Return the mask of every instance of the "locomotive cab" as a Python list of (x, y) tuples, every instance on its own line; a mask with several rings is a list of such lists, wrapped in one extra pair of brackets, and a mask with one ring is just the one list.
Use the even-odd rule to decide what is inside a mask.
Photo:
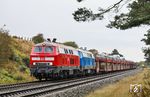
[(47, 65), (45, 64), (52, 66), (55, 58), (56, 53), (57, 55), (56, 51), (56, 47), (54, 46), (48, 46), (42, 45), (44, 46), (34, 46), (32, 49), (32, 51), (30, 57), (30, 67), (33, 67), (37, 65), (43, 64)]
[(49, 75), (48, 74), (52, 72), (52, 71), (55, 67), (54, 64), (56, 64), (54, 60), (56, 59), (56, 55), (58, 54), (57, 49), (57, 47), (53, 45), (50, 45), (49, 43), (43, 42), (45, 43), (42, 43), (35, 45), (32, 49), (30, 56), (30, 63), (31, 75), (36, 76), (34, 77), (39, 77), (40, 81), (42, 77), (47, 78), (48, 78)]
[(66, 77), (70, 75), (73, 75), (74, 73), (78, 73), (80, 66), (80, 59), (78, 55), (77, 50), (71, 47), (63, 45), (63, 44), (47, 42), (43, 42), (43, 43), (36, 44), (32, 49), (30, 56), (30, 67), (31, 75), (35, 77), (40, 80), (42, 80), (44, 78), (46, 79), (51, 78)]

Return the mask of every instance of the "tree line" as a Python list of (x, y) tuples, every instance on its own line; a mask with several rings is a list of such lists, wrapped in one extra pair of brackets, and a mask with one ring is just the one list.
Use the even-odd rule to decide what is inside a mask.
[[(145, 25), (150, 26), (150, 0), (117, 0), (119, 1), (112, 5), (111, 5), (107, 8), (101, 8), (103, 7), (99, 6), (97, 13), (95, 13), (89, 8), (85, 7), (79, 8), (75, 11), (73, 13), (74, 20), (78, 22), (83, 22), (90, 21), (101, 20), (103, 19), (105, 14), (109, 12), (111, 12), (115, 13), (114, 18), (112, 21), (111, 19), (108, 25), (105, 26), (109, 28), (114, 28), (124, 30), (129, 29), (135, 27), (140, 27), (141, 25)], [(145, 58), (147, 62), (150, 62), (150, 28), (147, 32), (147, 34), (144, 34), (144, 38), (140, 41), (142, 41), (149, 47), (145, 47), (142, 49), (144, 53)], [(120, 12), (123, 6), (124, 6), (127, 5), (128, 12), (126, 13), (120, 13), (118, 16), (118, 12)], [(77, 0), (77, 2), (82, 3), (82, 1), (89, 1), (87, 0)], [(101, 2), (100, 0), (99, 2)]]

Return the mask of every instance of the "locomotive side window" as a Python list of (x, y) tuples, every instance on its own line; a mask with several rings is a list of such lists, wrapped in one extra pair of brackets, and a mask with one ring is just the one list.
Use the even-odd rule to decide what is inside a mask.
[(42, 47), (38, 46), (34, 47), (34, 52), (42, 52)]
[(50, 47), (45, 47), (44, 52), (50, 53), (53, 52), (53, 47), (48, 46)]

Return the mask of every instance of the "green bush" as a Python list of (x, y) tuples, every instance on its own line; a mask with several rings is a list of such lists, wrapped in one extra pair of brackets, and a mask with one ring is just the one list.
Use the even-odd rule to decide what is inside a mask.
[(23, 58), (22, 59), (23, 63), (28, 67), (29, 67), (30, 61), (29, 57), (25, 57)]
[(38, 34), (32, 38), (32, 40), (35, 44), (39, 43), (44, 42), (44, 39), (43, 34), (40, 33)]
[(30, 71), (28, 67), (29, 63), (29, 54), (31, 50), (31, 48), (33, 44), (32, 42), (25, 42), (20, 39), (15, 39), (18, 37), (14, 36), (13, 38), (8, 35), (10, 34), (6, 33), (0, 32), (0, 83), (9, 83), (7, 84), (19, 82), (32, 81), (34, 78), (33, 79), (30, 75)]
[(20, 58), (17, 54), (13, 53), (11, 57), (12, 60), (18, 62), (20, 61)]

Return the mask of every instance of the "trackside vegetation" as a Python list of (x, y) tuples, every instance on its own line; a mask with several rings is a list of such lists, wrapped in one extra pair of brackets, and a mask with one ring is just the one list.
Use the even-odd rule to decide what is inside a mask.
[(26, 41), (22, 39), (16, 37), (12, 37), (6, 32), (4, 32), (0, 31), (0, 84), (14, 83), (21, 82), (31, 81), (35, 79), (31, 77), (30, 76), (30, 71), (28, 67), (29, 63), (29, 56), (31, 49), (32, 45), (33, 47), (33, 42), (29, 41)]
[[(147, 68), (145, 69), (141, 72), (133, 76), (127, 77), (123, 79), (118, 82), (104, 87), (100, 89), (98, 89), (93, 92), (92, 92), (85, 97), (150, 97), (150, 69), (148, 68)], [(142, 92), (136, 93), (130, 92), (130, 84), (141, 84), (142, 86)]]

